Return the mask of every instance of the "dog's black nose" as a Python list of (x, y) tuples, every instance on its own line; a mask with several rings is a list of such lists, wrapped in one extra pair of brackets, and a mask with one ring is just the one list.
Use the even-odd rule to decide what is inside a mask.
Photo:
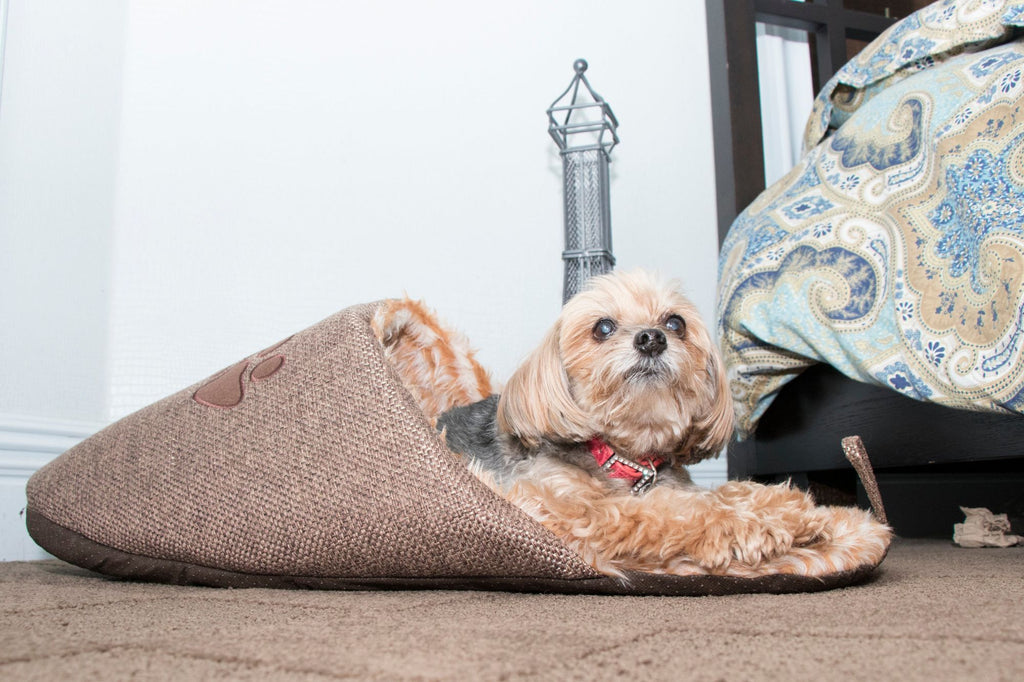
[(651, 328), (642, 330), (635, 335), (634, 340), (634, 346), (642, 354), (654, 357), (660, 354), (666, 349), (667, 343), (664, 333), (658, 329)]

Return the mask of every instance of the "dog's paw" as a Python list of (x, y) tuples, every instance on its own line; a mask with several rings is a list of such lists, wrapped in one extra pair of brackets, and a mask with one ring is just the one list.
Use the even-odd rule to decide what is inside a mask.
[(875, 565), (881, 562), (888, 550), (892, 537), (892, 529), (876, 520), (868, 511), (850, 507), (819, 507), (816, 511), (824, 530), (810, 542), (795, 547), (791, 553), (768, 565), (771, 569), (778, 572), (806, 575), (825, 575)]
[(716, 489), (701, 535), (693, 550), (693, 558), (706, 569), (715, 572), (724, 572), (738, 566), (745, 570), (758, 568), (788, 554), (795, 548), (819, 542), (827, 529), (824, 519), (816, 513), (813, 500), (803, 492), (786, 485), (769, 486), (745, 482), (730, 482)]
[(723, 519), (721, 523), (706, 527), (698, 540), (690, 551), (693, 559), (706, 570), (715, 573), (726, 572), (735, 562), (750, 567), (754, 567), (782, 556), (789, 552), (794, 545), (794, 535), (785, 528), (776, 526), (767, 526), (755, 517)]

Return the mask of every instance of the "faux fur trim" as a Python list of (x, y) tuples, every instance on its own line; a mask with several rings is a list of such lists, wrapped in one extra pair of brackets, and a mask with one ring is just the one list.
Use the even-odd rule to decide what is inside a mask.
[(435, 313), (419, 301), (407, 298), (387, 301), (379, 307), (371, 323), (374, 332), (383, 345), (387, 357), (398, 372), (403, 383), (417, 401), (420, 407), (429, 419), (433, 420), (448, 409), (482, 400), (493, 393), (493, 383), (489, 374), (477, 360), (465, 336), (442, 322)]

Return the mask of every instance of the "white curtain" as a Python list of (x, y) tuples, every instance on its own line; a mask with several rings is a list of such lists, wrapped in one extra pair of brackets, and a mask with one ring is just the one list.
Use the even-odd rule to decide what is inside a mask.
[(810, 56), (806, 32), (758, 23), (756, 31), (766, 182), (769, 186), (792, 168), (800, 158), (803, 130), (812, 105), (814, 95), (811, 77)]

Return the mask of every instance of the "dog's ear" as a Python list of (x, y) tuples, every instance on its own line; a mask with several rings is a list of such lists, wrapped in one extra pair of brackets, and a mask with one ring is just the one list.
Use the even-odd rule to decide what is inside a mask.
[(497, 410), (499, 432), (513, 434), (528, 447), (536, 447), (544, 439), (569, 442), (580, 442), (592, 436), (587, 417), (572, 397), (568, 377), (564, 369), (559, 347), (560, 325), (556, 324), (549, 332), (542, 343), (512, 375), (501, 394)]
[(732, 438), (734, 425), (734, 415), (731, 395), (723, 364), (713, 345), (710, 349), (706, 363), (707, 379), (705, 400), (702, 408), (694, 414), (691, 428), (678, 453), (684, 463), (691, 464), (717, 455)]

